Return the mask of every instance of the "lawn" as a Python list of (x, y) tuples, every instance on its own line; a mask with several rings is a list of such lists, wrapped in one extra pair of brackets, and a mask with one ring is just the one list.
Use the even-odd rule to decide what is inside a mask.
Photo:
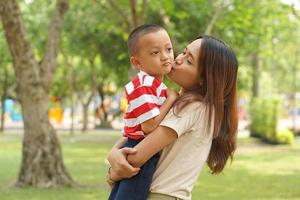
[[(286, 146), (282, 145), (276, 146), (263, 144), (254, 139), (244, 138), (238, 141), (238, 150), (232, 164), (227, 166), (224, 172), (217, 176), (209, 174), (208, 168), (204, 169), (197, 182), (193, 191), (193, 200), (199, 200), (203, 199), (208, 200), (261, 200), (270, 199), (293, 200), (300, 199), (300, 143), (299, 138), (294, 146)], [(21, 188), (17, 188), (13, 186), (17, 176), (20, 164), (22, 135), (13, 133), (0, 134), (0, 200), (98, 200), (103, 200), (107, 199), (109, 189), (104, 180), (107, 168), (105, 161), (106, 156), (110, 148), (114, 142), (119, 137), (118, 133), (110, 131), (95, 131), (84, 134), (77, 133), (72, 138), (65, 133), (59, 133), (59, 137), (62, 145), (64, 159), (65, 163), (73, 178), (83, 186), (76, 188), (64, 188), (38, 189), (30, 187)]]

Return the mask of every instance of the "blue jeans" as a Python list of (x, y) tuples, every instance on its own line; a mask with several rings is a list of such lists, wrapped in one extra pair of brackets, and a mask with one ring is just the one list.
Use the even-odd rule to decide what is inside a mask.
[[(150, 187), (152, 182), (152, 178), (156, 168), (156, 165), (159, 159), (159, 155), (158, 153), (155, 155), (146, 162), (141, 168), (138, 174), (128, 179), (124, 179), (118, 182), (116, 182), (110, 194), (109, 199), (110, 200), (146, 200), (148, 196)], [(128, 140), (124, 147), (133, 147), (137, 145), (142, 139), (137, 140), (128, 138)]]

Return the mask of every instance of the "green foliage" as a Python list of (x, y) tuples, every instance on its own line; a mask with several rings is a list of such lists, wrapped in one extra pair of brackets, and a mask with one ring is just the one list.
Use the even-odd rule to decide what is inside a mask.
[[(234, 0), (231, 4), (223, 10), (222, 14), (217, 22), (213, 31), (213, 34), (223, 39), (232, 46), (238, 57), (240, 65), (240, 70), (249, 72), (238, 77), (238, 85), (239, 91), (248, 92), (247, 96), (251, 96), (251, 87), (249, 89), (249, 79), (250, 81), (250, 87), (252, 83), (251, 77), (253, 69), (253, 64), (251, 61), (251, 55), (257, 53), (259, 57), (259, 70), (258, 74), (262, 74), (259, 86), (260, 94), (273, 93), (282, 93), (299, 91), (300, 87), (299, 81), (294, 89), (292, 86), (293, 79), (286, 76), (292, 77), (293, 73), (296, 77), (300, 76), (293, 72), (293, 68), (300, 70), (299, 59), (297, 60), (297, 56), (299, 57), (299, 48), (300, 44), (299, 35), (300, 20), (296, 20), (291, 17), (291, 9), (290, 5), (284, 4), (279, 0), (270, 1), (266, 0)], [(246, 67), (248, 69), (241, 69)]]
[(276, 132), (276, 141), (281, 144), (294, 144), (295, 142), (295, 138), (293, 132), (288, 129), (283, 129), (285, 130), (280, 130)]
[[(280, 0), (242, 0), (220, 1), (192, 0), (162, 0), (160, 1), (136, 1), (136, 11), (138, 24), (149, 23), (156, 23), (164, 26), (168, 31), (174, 44), (175, 56), (179, 54), (191, 40), (205, 32), (216, 15), (217, 17), (210, 34), (220, 38), (230, 44), (237, 55), (239, 63), (238, 86), (239, 94), (247, 98), (251, 98), (253, 81), (253, 71), (252, 55), (257, 53), (259, 66), (258, 73), (260, 82), (259, 86), (260, 94), (268, 95), (284, 93), (288, 95), (300, 90), (299, 74), (300, 68), (299, 60), (300, 46), (300, 20), (294, 17), (291, 11), (291, 6)], [(70, 96), (69, 75), (73, 69), (77, 76), (75, 81), (80, 87), (84, 88), (83, 92), (85, 96), (91, 92), (91, 66), (84, 61), (96, 58), (100, 60), (96, 65), (97, 84), (108, 82), (114, 82), (120, 89), (128, 80), (130, 65), (126, 43), (129, 32), (133, 28), (130, 1), (126, 0), (110, 1), (117, 2), (113, 7), (109, 1), (100, 0), (90, 1), (70, 0), (70, 7), (65, 17), (64, 28), (61, 37), (60, 53), (64, 53), (69, 58), (69, 65), (66, 61), (66, 56), (59, 55), (57, 72), (54, 83), (52, 94), (68, 98)], [(29, 39), (38, 59), (42, 58), (46, 42), (48, 29), (55, 1), (47, 0), (43, 1), (19, 1)], [(0, 27), (0, 52), (1, 58), (9, 57), (8, 50), (5, 46), (5, 38)], [(82, 65), (78, 62), (72, 61), (77, 59), (84, 60)], [(165, 82), (172, 87), (177, 87), (168, 81)], [(144, 7), (142, 2), (145, 2), (145, 12), (141, 13)], [(0, 75), (3, 72), (0, 65)], [(70, 71), (70, 63), (73, 67)], [(120, 16), (121, 11), (124, 15)]]
[(248, 75), (251, 74), (251, 68), (248, 66), (243, 64), (243, 63), (241, 64), (240, 65), (238, 71), (238, 82), (237, 86), (238, 86), (239, 95), (244, 97), (248, 97), (250, 96), (249, 91), (251, 91), (251, 84), (252, 86), (251, 77)]
[(254, 136), (258, 136), (267, 140), (273, 141), (275, 137), (276, 133), (276, 128), (278, 121), (278, 105), (279, 103), (277, 99), (264, 99), (254, 98), (251, 103), (250, 107), (251, 123), (251, 134)]
[(46, 44), (47, 42), (48, 32), (48, 28), (50, 23), (51, 17), (53, 13), (55, 5), (55, 1), (47, 0), (43, 0), (45, 1), (24, 1), (19, 3), (23, 18), (24, 18), (24, 23), (26, 31), (28, 35), (28, 38), (34, 50), (35, 55), (38, 60), (42, 58), (45, 51)]
[(269, 99), (261, 98), (253, 98), (250, 106), (251, 124), (251, 135), (255, 137), (259, 137), (266, 141), (271, 143), (292, 144), (294, 140), (294, 135), (290, 131), (286, 130), (278, 130), (278, 124), (280, 115), (282, 111), (282, 105), (281, 107), (282, 102), (277, 98), (267, 98)]
[[(72, 1), (70, 10), (66, 15), (64, 36), (66, 41), (65, 46), (66, 50), (83, 58), (91, 59), (97, 55), (100, 57), (101, 63), (97, 70), (99, 79), (106, 79), (106, 81), (114, 81), (119, 86), (124, 85), (128, 80), (128, 71), (130, 68), (129, 58), (127, 52), (127, 44), (126, 44), (128, 33), (124, 27), (123, 19), (115, 16), (119, 14), (114, 10), (110, 8), (107, 2), (99, 1)], [(118, 6), (122, 7), (124, 12), (129, 9), (128, 2), (126, 1), (118, 1)], [(117, 78), (113, 75), (118, 74)]]
[[(16, 81), (14, 75), (10, 52), (9, 52), (4, 32), (1, 26), (0, 29), (0, 76), (0, 96), (1, 96), (6, 92), (3, 90), (7, 90), (6, 93), (7, 93), (6, 96), (10, 96), (11, 97), (16, 98)], [(6, 84), (7, 88), (4, 88), (4, 83), (6, 79)], [(6, 78), (5, 76), (6, 74)]]

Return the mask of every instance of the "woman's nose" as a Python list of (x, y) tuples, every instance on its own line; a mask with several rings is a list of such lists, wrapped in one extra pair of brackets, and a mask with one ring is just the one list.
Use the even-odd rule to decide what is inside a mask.
[(181, 65), (183, 63), (182, 59), (179, 59), (178, 57), (174, 60), (174, 64), (177, 65)]

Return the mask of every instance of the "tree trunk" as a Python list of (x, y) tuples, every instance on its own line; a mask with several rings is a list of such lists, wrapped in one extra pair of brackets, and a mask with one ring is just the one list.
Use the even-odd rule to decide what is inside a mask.
[(72, 137), (74, 134), (74, 123), (75, 105), (74, 94), (76, 89), (75, 80), (75, 75), (74, 68), (72, 62), (70, 62), (69, 57), (63, 50), (64, 49), (60, 49), (61, 54), (64, 56), (64, 60), (66, 65), (67, 65), (68, 69), (68, 82), (70, 89), (69, 88), (70, 93), (69, 94), (71, 98), (71, 109), (70, 113), (71, 123), (69, 128), (70, 134)]
[(75, 88), (75, 75), (74, 68), (71, 62), (69, 62), (69, 60), (68, 56), (64, 55), (66, 62), (70, 71), (69, 72), (69, 80), (68, 80), (70, 88), (71, 104), (71, 111), (70, 115), (71, 119), (70, 134), (72, 137), (74, 134), (74, 119), (75, 105), (74, 94), (76, 89)]
[(71, 101), (71, 111), (70, 115), (71, 119), (70, 131), (70, 135), (73, 136), (74, 134), (74, 109), (75, 111), (74, 105), (75, 107), (74, 102), (74, 95), (72, 92)]
[[(89, 62), (91, 67), (91, 75), (92, 81), (91, 85), (92, 93), (93, 97), (98, 96), (97, 87), (99, 81), (97, 81), (97, 72), (95, 62), (96, 55), (93, 55), (95, 56), (89, 58)], [(97, 116), (96, 111), (95, 113), (97, 107), (96, 104), (95, 97), (94, 99), (94, 125), (96, 128), (96, 114)]]
[(71, 185), (73, 181), (66, 169), (64, 165), (60, 146), (54, 129), (49, 122), (48, 117), (48, 94), (43, 90), (36, 87), (29, 87), (28, 89), (22, 88), (20, 92), (21, 94), (21, 103), (24, 120), (25, 135), (23, 141), (23, 151), (21, 168), (18, 180), (18, 184), (23, 185), (30, 185), (46, 187), (61, 185)]
[(94, 94), (92, 91), (92, 93), (88, 98), (86, 102), (85, 103), (83, 99), (82, 101), (83, 115), (83, 119), (82, 119), (83, 121), (82, 132), (86, 132), (88, 124), (88, 108), (91, 102), (94, 95), (92, 94)]
[(4, 130), (4, 126), (5, 120), (4, 116), (5, 112), (5, 100), (7, 96), (8, 82), (8, 75), (7, 66), (8, 65), (4, 64), (4, 72), (3, 89), (3, 93), (1, 97), (1, 109), (2, 107), (1, 114), (1, 119), (0, 132), (3, 132)]
[(253, 69), (252, 74), (252, 97), (258, 97), (259, 95), (259, 59), (258, 54), (257, 52), (253, 54), (251, 60), (252, 58), (252, 65)]
[(0, 124), (1, 122), (0, 127), (0, 132), (1, 134), (4, 130), (4, 126), (5, 120), (4, 118), (5, 110), (4, 100), (5, 102), (4, 94), (1, 98), (1, 109), (2, 107), (1, 114), (1, 119)]
[(83, 109), (83, 120), (82, 118), (83, 121), (82, 132), (86, 132), (88, 123), (88, 104), (84, 104), (82, 105)]
[(136, 0), (130, 0), (129, 3), (130, 3), (131, 17), (131, 24), (133, 28), (137, 27), (138, 25), (138, 19), (137, 8), (137, 4)]
[(13, 59), (14, 69), (18, 87), (18, 99), (20, 100), (24, 123), (24, 130), (22, 159), (21, 166), (17, 182), (18, 186), (28, 185), (46, 187), (65, 185), (73, 185), (74, 183), (66, 169), (63, 162), (60, 145), (54, 129), (51, 125), (48, 118), (48, 95), (56, 65), (57, 50), (59, 42), (59, 35), (62, 27), (64, 14), (67, 10), (68, 6), (68, 2), (64, 0), (57, 0), (56, 6), (49, 30), (46, 53), (40, 65), (34, 58), (33, 51), (27, 38), (22, 17), (16, 0), (2, 0), (0, 3), (0, 12), (6, 37)]
[(206, 28), (205, 33), (207, 35), (211, 35), (212, 32), (214, 27), (216, 24), (218, 19), (222, 13), (225, 9), (225, 8), (229, 6), (229, 4), (227, 5), (224, 4), (226, 3), (222, 0), (223, 1), (219, 1), (215, 2), (215, 4), (213, 14)]
[(106, 107), (105, 109), (104, 103), (105, 95), (103, 89), (103, 84), (100, 84), (98, 88), (98, 92), (100, 96), (101, 100), (100, 110), (103, 112), (103, 117), (101, 119), (101, 123), (100, 127), (105, 128), (109, 127), (108, 126), (108, 113), (106, 111)]

